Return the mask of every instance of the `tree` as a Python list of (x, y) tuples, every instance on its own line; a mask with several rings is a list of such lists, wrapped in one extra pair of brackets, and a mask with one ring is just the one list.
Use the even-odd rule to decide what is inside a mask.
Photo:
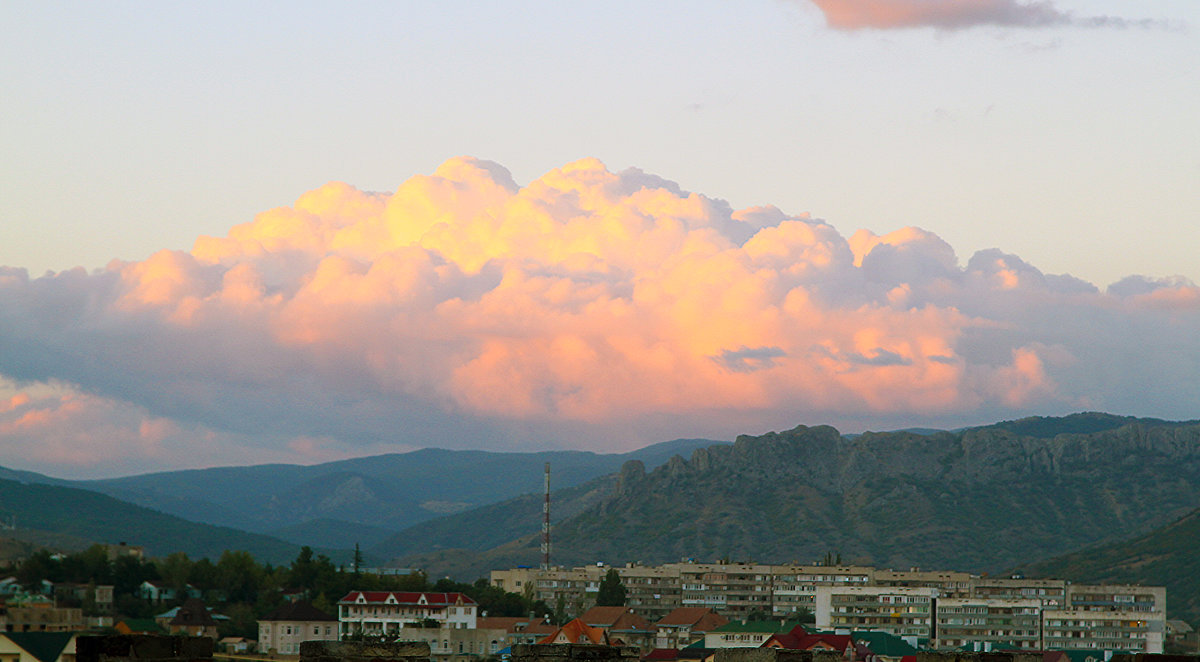
[(615, 568), (610, 568), (600, 583), (597, 597), (596, 606), (624, 606), (626, 598), (626, 591)]
[(232, 551), (226, 550), (216, 564), (217, 575), (222, 587), (226, 592), (228, 602), (255, 603), (263, 574), (263, 570), (249, 553), (244, 551)]

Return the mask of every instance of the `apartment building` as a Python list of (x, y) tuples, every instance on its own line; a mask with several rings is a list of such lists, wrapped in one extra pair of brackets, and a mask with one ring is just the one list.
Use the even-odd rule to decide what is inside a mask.
[(1166, 588), (1135, 585), (1112, 585), (1068, 584), (1066, 600), (1068, 609), (1091, 611), (1128, 611), (1166, 613)]
[(769, 565), (751, 564), (678, 564), (682, 585), (681, 606), (711, 608), (731, 618), (743, 617), (752, 612), (772, 613), (773, 609), (771, 585), (775, 567)]
[(820, 629), (880, 631), (902, 637), (911, 636), (922, 638), (931, 638), (933, 630), (933, 610), (937, 595), (937, 589), (920, 587), (822, 586), (816, 588), (815, 603), (816, 627)]
[(460, 593), (360, 591), (351, 591), (338, 602), (339, 637), (356, 634), (375, 635), (396, 635), (404, 627), (418, 627), (432, 623), (441, 628), (458, 629), (475, 629), (477, 625), (477, 604), (472, 598)]
[[(817, 616), (817, 627), (870, 631), (934, 639), (942, 647), (1004, 645), (1033, 649), (1064, 645), (1076, 635), (1050, 636), (1044, 620), (1056, 612), (1133, 613), (1131, 618), (1096, 617), (1090, 620), (1127, 623), (1102, 629), (1119, 635), (1093, 638), (1085, 648), (1100, 650), (1119, 642), (1121, 650), (1149, 652), (1160, 649), (1165, 630), (1166, 596), (1164, 587), (1075, 584), (1056, 579), (1029, 579), (1017, 576), (988, 577), (948, 571), (881, 570), (866, 566), (779, 565), (683, 562), (653, 566), (631, 564), (616, 569), (627, 589), (627, 605), (648, 618), (660, 617), (677, 608), (707, 608), (729, 619), (745, 619), (759, 613), (785, 618), (804, 610)], [(492, 572), (492, 584), (507, 590), (529, 594), (551, 605), (563, 604), (577, 615), (595, 603), (596, 592), (608, 566), (601, 565), (543, 570), (528, 568)], [(1057, 627), (1058, 632), (1087, 632), (1084, 628)], [(1053, 621), (1072, 622), (1086, 619), (1059, 616)]]
[(680, 570), (676, 564), (649, 566), (630, 564), (623, 568), (618, 568), (618, 573), (626, 590), (626, 606), (632, 608), (649, 620), (658, 620), (669, 614), (676, 608), (682, 605), (682, 586)]
[(1166, 629), (1164, 616), (1161, 612), (1080, 610), (1046, 610), (1042, 612), (1044, 647), (1051, 650), (1064, 649), (1110, 651), (1129, 651), (1151, 653), (1162, 653)]
[[(744, 617), (754, 612), (785, 616), (800, 610), (813, 611), (814, 588), (820, 585), (866, 585), (871, 583), (874, 568), (855, 566), (785, 565), (701, 563), (687, 562), (648, 566), (633, 564), (615, 568), (627, 592), (626, 604), (651, 620), (664, 617), (678, 607), (709, 608), (731, 618)], [(491, 572), (490, 580), (493, 585), (508, 591), (530, 595), (554, 607), (561, 603), (576, 614), (594, 604), (599, 585), (610, 566), (598, 565), (555, 569), (519, 568)]]
[(940, 597), (963, 598), (971, 596), (971, 583), (974, 578), (969, 573), (940, 571), (924, 571), (917, 569), (912, 569), (907, 571), (875, 570), (872, 577), (872, 585), (883, 586), (916, 587), (937, 589)]
[(875, 572), (874, 568), (858, 566), (793, 566), (774, 566), (772, 577), (772, 614), (779, 616), (785, 616), (794, 612), (805, 611), (814, 615), (816, 590), (818, 586), (865, 586), (871, 584)]
[(1055, 579), (1029, 579), (1017, 577), (1000, 578), (980, 577), (973, 577), (970, 582), (970, 597), (977, 598), (1018, 599), (1035, 599), (1040, 601), (1043, 608), (1062, 608), (1066, 606), (1067, 581)]
[(1026, 649), (1042, 649), (1041, 601), (1036, 599), (979, 598), (939, 598), (936, 604), (936, 628), (933, 636), (936, 648), (955, 648), (964, 646), (980, 650), (990, 643)]

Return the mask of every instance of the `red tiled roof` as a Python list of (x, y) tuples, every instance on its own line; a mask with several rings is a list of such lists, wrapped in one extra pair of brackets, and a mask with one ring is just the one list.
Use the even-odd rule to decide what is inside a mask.
[(728, 619), (714, 612), (709, 607), (678, 607), (658, 621), (657, 625), (674, 627), (681, 626), (689, 626), (697, 630), (706, 630), (715, 628), (728, 623)]
[(555, 643), (560, 636), (565, 637), (568, 643), (584, 643), (599, 644), (612, 643), (611, 639), (607, 642), (602, 630), (588, 625), (580, 618), (576, 618), (559, 628), (549, 635), (538, 642), (540, 644), (548, 644)]
[(775, 644), (782, 648), (794, 650), (809, 650), (819, 647), (825, 647), (842, 652), (853, 645), (852, 638), (848, 635), (822, 634), (810, 634), (801, 626), (797, 626), (789, 632), (772, 635), (762, 646), (766, 647)]
[(357, 604), (360, 595), (365, 598), (367, 604), (386, 604), (390, 595), (394, 597), (395, 603), (405, 605), (418, 605), (423, 595), (428, 606), (453, 606), (458, 604), (473, 605), (477, 604), (473, 599), (463, 593), (409, 592), (363, 591), (352, 591), (338, 601), (338, 604)]
[(614, 607), (603, 607), (597, 606), (590, 609), (579, 618), (590, 626), (599, 627), (608, 630), (631, 631), (649, 631), (651, 627), (650, 623), (627, 607), (618, 606)]
[[(527, 617), (482, 617), (477, 619), (477, 629), (505, 629), (508, 633), (521, 632), (538, 632), (539, 626), (546, 626), (544, 619), (540, 617), (531, 619)], [(547, 632), (553, 631), (553, 627), (549, 626)]]
[(655, 648), (641, 658), (645, 662), (672, 662), (678, 659), (679, 653), (678, 649), (668, 648)]

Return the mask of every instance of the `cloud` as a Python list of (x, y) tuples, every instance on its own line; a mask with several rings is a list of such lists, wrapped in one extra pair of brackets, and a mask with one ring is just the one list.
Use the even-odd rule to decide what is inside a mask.
[(879, 427), (898, 420), (950, 425), (1087, 408), (1179, 418), (1193, 417), (1200, 390), (1193, 376), (1200, 359), (1200, 289), (1185, 279), (1129, 278), (1103, 291), (1069, 275), (1046, 274), (1016, 256), (992, 249), (961, 262), (951, 246), (929, 230), (910, 227), (879, 235), (862, 229), (847, 238), (826, 222), (767, 206), (741, 210), (636, 169), (612, 172), (593, 158), (570, 163), (520, 187), (500, 165), (466, 157), (449, 160), (431, 175), (412, 177), (391, 193), (367, 193), (342, 183), (328, 184), (216, 237), (199, 237), (191, 251), (162, 251), (141, 262), (116, 261), (92, 273), (79, 269), (32, 278), (21, 268), (0, 271), (0, 463), (78, 471), (269, 461), (305, 462), (422, 446), (510, 448), (561, 446), (618, 450), (678, 436), (721, 436), (815, 422)]
[(1166, 27), (1161, 21), (1103, 16), (1080, 16), (1058, 9), (1048, 0), (811, 0), (824, 15), (829, 26), (841, 30), (916, 28), (931, 27), (944, 30), (955, 30), (988, 25), (993, 26), (1034, 28), (1038, 27), (1061, 26), (1122, 28), (1137, 27)]
[(713, 357), (716, 361), (730, 370), (737, 372), (752, 372), (771, 368), (776, 365), (775, 359), (786, 357), (786, 353), (778, 347), (767, 347), (749, 348), (743, 347), (738, 350), (725, 350), (717, 357)]

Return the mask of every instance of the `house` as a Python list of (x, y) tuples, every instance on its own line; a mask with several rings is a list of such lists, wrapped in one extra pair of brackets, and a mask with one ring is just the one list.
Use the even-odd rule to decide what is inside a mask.
[(478, 617), (477, 622), (477, 629), (498, 630), (504, 631), (504, 646), (510, 646), (516, 644), (532, 644), (555, 632), (557, 628), (541, 617)]
[(223, 638), (217, 642), (217, 648), (222, 651), (228, 653), (248, 653), (254, 650), (256, 641), (242, 637), (231, 636)]
[[(778, 648), (792, 650), (818, 651), (819, 650), (838, 652), (844, 662), (853, 662), (856, 658), (856, 646), (851, 636), (825, 633), (809, 633), (802, 625), (796, 625), (793, 629), (785, 633), (777, 633), (770, 636), (761, 647)], [(863, 657), (858, 659), (865, 659), (865, 652)]]
[(586, 611), (580, 618), (587, 625), (601, 629), (610, 640), (621, 640), (625, 645), (638, 647), (644, 653), (654, 648), (654, 627), (645, 619), (635, 613), (632, 609), (621, 606), (596, 606)]
[(85, 620), (81, 609), (74, 607), (59, 607), (49, 598), (39, 595), (25, 595), (10, 599), (0, 607), (0, 630), (12, 633), (41, 632), (73, 632), (82, 631), (85, 627)]
[(68, 632), (2, 632), (0, 636), (0, 658), (6, 662), (74, 662), (76, 633)]
[(461, 629), (474, 629), (477, 625), (477, 603), (470, 597), (460, 593), (360, 591), (352, 591), (338, 601), (340, 636), (362, 635), (396, 635), (402, 627), (433, 624), (437, 626)]
[(335, 640), (339, 639), (337, 618), (318, 609), (306, 601), (286, 603), (259, 619), (259, 649), (263, 652), (289, 655), (298, 654), (300, 643), (304, 641), (321, 640)]
[(203, 602), (195, 598), (189, 598), (184, 604), (175, 610), (174, 616), (167, 621), (165, 626), (169, 634), (177, 634), (217, 638), (217, 622), (205, 606)]
[(139, 619), (128, 618), (119, 620), (115, 623), (114, 628), (119, 634), (154, 634), (161, 635), (167, 633), (166, 629), (154, 619)]
[(871, 654), (866, 658), (867, 662), (902, 662), (903, 658), (917, 655), (917, 649), (909, 642), (899, 637), (880, 631), (855, 631), (850, 634), (858, 648), (867, 648)]
[(90, 600), (96, 611), (103, 613), (109, 613), (113, 611), (114, 585), (97, 585), (82, 583), (64, 583), (54, 583), (52, 591), (55, 598), (61, 602), (78, 606), (84, 605)]
[(178, 589), (164, 582), (154, 581), (144, 581), (139, 588), (139, 595), (144, 599), (155, 604), (160, 604), (177, 600), (181, 598), (192, 598), (199, 599), (202, 594), (199, 590), (189, 584), (182, 589)]
[(761, 647), (772, 635), (789, 631), (801, 625), (795, 621), (753, 621), (742, 620), (729, 622), (705, 634), (703, 648), (710, 649), (744, 647)]
[(429, 644), (431, 657), (437, 662), (465, 662), (498, 655), (506, 648), (505, 639), (506, 630), (499, 628), (488, 628), (480, 627), (469, 629), (444, 627), (407, 627), (402, 629), (400, 636), (404, 641), (423, 642)]
[(538, 641), (539, 644), (610, 644), (617, 645), (621, 643), (608, 639), (602, 629), (587, 625), (581, 618), (577, 618), (556, 629), (553, 633)]
[(670, 612), (656, 623), (655, 645), (657, 648), (680, 649), (698, 640), (702, 640), (705, 634), (729, 622), (727, 618), (706, 607), (680, 607)]

